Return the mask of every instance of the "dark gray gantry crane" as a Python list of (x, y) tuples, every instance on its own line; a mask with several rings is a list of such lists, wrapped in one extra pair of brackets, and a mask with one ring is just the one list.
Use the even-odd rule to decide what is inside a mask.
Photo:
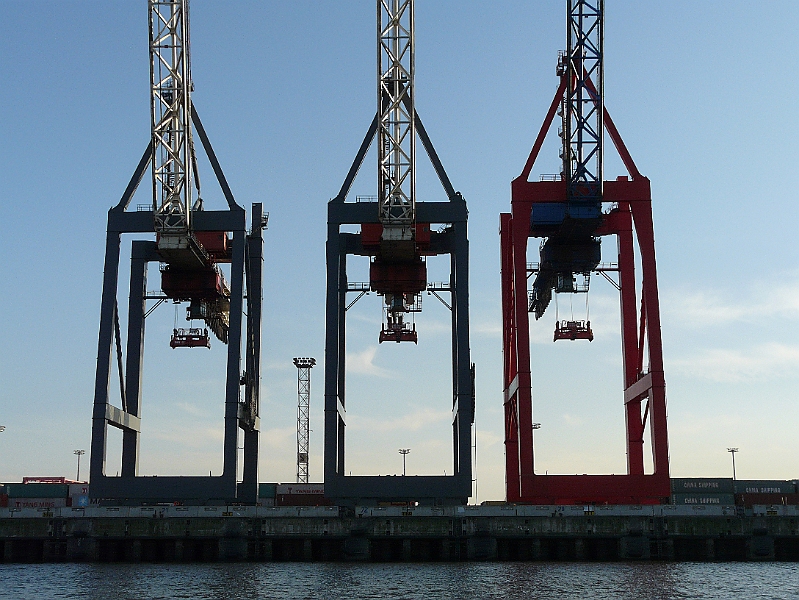
[[(327, 278), (325, 368), (325, 495), (340, 505), (392, 501), (465, 505), (472, 490), (471, 438), (474, 419), (474, 384), (469, 345), (467, 204), (460, 193), (455, 191), (414, 107), (414, 0), (377, 0), (378, 93), (376, 114), (337, 196), (328, 203)], [(345, 459), (346, 409), (345, 386), (346, 364), (346, 311), (370, 290), (383, 297), (383, 319), (378, 342), (419, 342), (414, 323), (407, 320), (420, 310), (423, 291), (436, 296), (452, 313), (452, 474), (405, 477), (348, 476)], [(415, 151), (417, 134), (448, 197), (444, 202), (417, 202), (415, 190)], [(350, 188), (374, 139), (378, 147), (378, 196), (375, 202), (346, 202)], [(427, 283), (426, 257), (449, 254), (451, 268), (449, 281), (443, 284)], [(370, 281), (362, 284), (347, 281), (347, 254), (370, 257)], [(400, 381), (411, 374), (401, 359), (395, 358), (392, 368)], [(342, 227), (360, 226), (360, 233), (342, 232)], [(449, 293), (451, 300), (448, 305), (438, 293)], [(357, 294), (348, 304), (347, 293)]]
[[(259, 202), (252, 205), (251, 227), (247, 230), (245, 210), (235, 201), (191, 98), (188, 0), (149, 0), (151, 96), (151, 139), (119, 203), (109, 210), (98, 348), (90, 463), (92, 498), (118, 503), (167, 502), (225, 503), (234, 501), (254, 504), (257, 498), (263, 232), (267, 219)], [(224, 411), (224, 464), (221, 476), (175, 477), (138, 476), (145, 320), (160, 302), (187, 303), (187, 320), (205, 321), (205, 328), (174, 329), (171, 348), (210, 347), (208, 328), (227, 348), (227, 360)], [(132, 241), (127, 341), (124, 359), (117, 298), (121, 235), (154, 233), (154, 241)], [(204, 210), (192, 134), (192, 124), (199, 137), (228, 205), (227, 210)], [(105, 474), (108, 425), (123, 430), (121, 473), (117, 477)], [(148, 166), (152, 173), (152, 204), (127, 210)], [(160, 262), (161, 291), (155, 295), (147, 293), (147, 271), (149, 262)], [(110, 383), (115, 345), (121, 405), (111, 404)], [(243, 479), (238, 482), (238, 429), (244, 429)], [(230, 263), (230, 283), (218, 265)], [(246, 300), (246, 327), (242, 322)], [(147, 300), (157, 301), (148, 310)], [(242, 345), (245, 352), (242, 376)]]

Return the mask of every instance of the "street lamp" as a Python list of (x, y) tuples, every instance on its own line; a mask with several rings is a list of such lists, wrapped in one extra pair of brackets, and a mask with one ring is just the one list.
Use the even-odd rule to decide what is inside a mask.
[(406, 456), (410, 453), (411, 449), (407, 448), (408, 449), (399, 449), (398, 452), (402, 455), (403, 459), (403, 476), (407, 475), (406, 474)]
[(734, 480), (736, 479), (735, 462), (735, 453), (739, 451), (739, 449), (737, 448), (727, 448), (727, 450), (732, 456), (733, 479)]
[(74, 453), (77, 457), (77, 474), (76, 481), (80, 482), (80, 457), (85, 454), (85, 450), (80, 449), (82, 450), (74, 450), (73, 455)]

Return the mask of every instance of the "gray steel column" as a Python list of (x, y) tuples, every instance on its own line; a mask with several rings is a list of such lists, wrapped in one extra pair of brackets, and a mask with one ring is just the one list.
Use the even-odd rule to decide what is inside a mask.
[(335, 223), (328, 223), (328, 237), (326, 247), (326, 262), (327, 272), (326, 295), (325, 377), (324, 389), (325, 403), (324, 407), (325, 421), (324, 446), (324, 480), (328, 491), (332, 491), (338, 471), (338, 429), (338, 387), (340, 368), (339, 343), (340, 321), (339, 263), (341, 258), (339, 225)]
[[(248, 247), (246, 269), (247, 290), (246, 371), (245, 400), (248, 404), (254, 404), (256, 416), (260, 415), (260, 368), (262, 321), (263, 234), (262, 229), (263, 205), (255, 202), (252, 206), (252, 233), (247, 239)], [(240, 490), (239, 499), (246, 502), (257, 503), (258, 493), (258, 476), (259, 426), (257, 420), (252, 430), (244, 429), (244, 453), (243, 480)]]
[(452, 306), (455, 317), (457, 352), (455, 359), (457, 363), (457, 399), (458, 453), (459, 459), (458, 474), (471, 480), (472, 476), (471, 459), (471, 426), (474, 419), (472, 401), (469, 337), (469, 283), (468, 279), (469, 261), (469, 246), (467, 234), (467, 222), (453, 223), (453, 246), (455, 286)]
[(99, 333), (92, 424), (92, 435), (90, 459), (90, 480), (100, 480), (105, 474), (107, 433), (106, 408), (109, 399), (110, 371), (118, 274), (120, 245), (120, 232), (108, 230), (107, 232)]
[[(144, 347), (147, 274), (148, 261), (146, 256), (154, 249), (155, 243), (147, 241), (133, 241), (131, 251), (131, 263), (126, 360), (125, 395), (127, 402), (127, 413), (140, 418), (142, 376)], [(140, 432), (123, 428), (123, 438), (121, 472), (121, 477), (134, 477), (138, 475), (138, 467)]]
[[(338, 342), (339, 346), (338, 353), (338, 401), (342, 408), (346, 410), (346, 389), (345, 385), (346, 363), (346, 321), (347, 289), (348, 285), (346, 272), (347, 258), (346, 250), (340, 243), (339, 254), (339, 263), (338, 286), (339, 291), (338, 306)], [(337, 471), (341, 476), (345, 476), (345, 452), (346, 446), (345, 442), (346, 426), (345, 417), (339, 412), (337, 417), (338, 423)]]
[(237, 468), (238, 450), (238, 415), (241, 369), (241, 348), (243, 297), (243, 282), (245, 255), (246, 235), (245, 230), (235, 230), (233, 234), (231, 276), (230, 315), (225, 403), (224, 467), (222, 476), (225, 481), (224, 487), (230, 500), (236, 497)]

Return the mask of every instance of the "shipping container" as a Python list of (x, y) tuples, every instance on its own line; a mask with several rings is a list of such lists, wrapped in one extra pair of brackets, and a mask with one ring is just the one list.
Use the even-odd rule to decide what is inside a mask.
[(323, 494), (312, 494), (308, 493), (298, 494), (280, 494), (278, 493), (274, 502), (275, 506), (332, 506), (332, 500), (325, 498)]
[(307, 494), (314, 495), (324, 495), (324, 484), (320, 483), (293, 483), (291, 484), (277, 484), (276, 489), (276, 495), (303, 495)]
[(734, 490), (732, 478), (671, 478), (671, 488), (672, 494), (733, 494)]
[(260, 483), (259, 485), (258, 498), (268, 498), (275, 499), (276, 493), (277, 483)]
[(60, 498), (40, 497), (42, 498), (16, 497), (9, 497), (8, 502), (8, 508), (20, 509), (25, 508), (63, 508), (67, 506), (67, 497)]
[(792, 506), (799, 505), (799, 494), (785, 494), (774, 493), (770, 494), (735, 494), (736, 505), (750, 508), (756, 505), (777, 505)]
[(7, 507), (8, 505), (8, 498), (7, 494), (0, 494), (0, 507)]
[(673, 504), (678, 506), (683, 505), (696, 505), (735, 506), (735, 498), (733, 494), (711, 494), (697, 493), (695, 494), (673, 494), (671, 498)]
[(797, 492), (794, 481), (770, 480), (734, 480), (734, 492), (737, 494), (793, 494)]
[(89, 495), (89, 487), (87, 483), (77, 483), (73, 484), (69, 484), (69, 496), (71, 497), (76, 496)]
[(8, 496), (12, 498), (61, 498), (66, 499), (69, 494), (69, 485), (65, 484), (45, 483), (26, 483), (24, 484), (8, 484), (7, 489)]

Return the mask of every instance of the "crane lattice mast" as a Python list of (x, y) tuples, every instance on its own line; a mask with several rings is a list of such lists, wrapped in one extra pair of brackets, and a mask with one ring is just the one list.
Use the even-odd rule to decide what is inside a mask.
[(378, 111), (379, 115), (378, 148), (379, 217), (383, 225), (383, 240), (412, 240), (412, 225), (415, 219), (415, 132), (413, 90), (414, 68), (414, 13), (412, 0), (378, 0)]
[(163, 234), (186, 234), (190, 226), (190, 216), (193, 148), (191, 132), (191, 86), (189, 52), (188, 0), (149, 0), (151, 96), (153, 204), (156, 231)]
[(603, 174), (602, 162), (603, 118), (603, 0), (569, 0), (569, 6), (566, 56), (561, 58), (560, 69), (566, 69), (568, 80), (565, 96), (564, 171), (567, 175), (569, 200), (572, 205), (583, 204), (595, 207), (601, 203)]
[[(603, 182), (602, 156), (603, 120), (604, 107), (602, 96), (603, 52), (603, 0), (567, 0), (567, 50), (559, 56), (558, 73), (561, 79), (562, 152), (562, 178), (566, 183), (566, 203), (556, 208), (538, 207), (531, 217), (531, 232), (540, 232), (546, 239), (540, 250), (540, 267), (534, 279), (529, 308), (537, 320), (541, 318), (551, 301), (553, 293), (588, 293), (590, 274), (601, 260), (600, 240), (595, 234), (602, 218)], [(561, 323), (557, 323), (554, 339), (594, 339), (588, 322), (573, 321), (561, 332)], [(576, 275), (583, 276), (579, 284)]]
[(297, 483), (308, 483), (309, 479), (309, 412), (311, 383), (310, 374), (311, 369), (316, 363), (315, 358), (294, 358), (294, 363), (298, 370), (298, 405), (297, 428), (297, 464), (296, 477)]

